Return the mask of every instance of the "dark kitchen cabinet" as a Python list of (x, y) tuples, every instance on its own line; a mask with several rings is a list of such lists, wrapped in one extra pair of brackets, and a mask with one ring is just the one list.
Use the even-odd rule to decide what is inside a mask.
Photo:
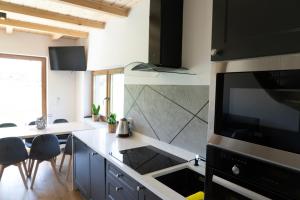
[(154, 194), (149, 190), (130, 177), (115, 166), (111, 163), (107, 162), (106, 171), (106, 186), (107, 194), (106, 192), (107, 200), (162, 200)]
[(94, 200), (104, 200), (105, 198), (105, 159), (101, 156), (98, 154), (94, 152), (91, 153), (90, 162), (90, 177), (91, 185), (90, 189), (91, 193), (91, 199)]
[(110, 162), (107, 162), (106, 171), (106, 195), (108, 200), (138, 200), (138, 191), (137, 189), (139, 185), (136, 181), (122, 171)]
[(98, 154), (93, 151), (85, 144), (77, 138), (73, 138), (74, 144), (74, 178), (75, 184), (78, 188), (81, 193), (86, 199), (97, 200), (105, 200), (105, 159)]
[(74, 180), (76, 185), (80, 191), (83, 196), (87, 199), (89, 199), (90, 195), (90, 155), (91, 151), (90, 151), (89, 147), (79, 140), (75, 138), (73, 139), (74, 143)]
[(299, 13), (300, 4), (300, 0), (287, 0), (283, 1), (265, 0), (213, 0), (213, 16), (212, 39), (212, 60), (217, 61), (256, 57), (292, 53), (300, 52), (300, 11)]
[(139, 192), (139, 199), (137, 200), (161, 200), (161, 198), (160, 198), (153, 193), (149, 190), (146, 188), (142, 188)]

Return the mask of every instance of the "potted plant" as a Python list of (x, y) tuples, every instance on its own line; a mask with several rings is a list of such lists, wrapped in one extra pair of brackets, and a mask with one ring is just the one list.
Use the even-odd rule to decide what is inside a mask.
[(96, 106), (94, 103), (92, 106), (92, 117), (93, 121), (98, 121), (99, 119), (100, 105)]
[(107, 119), (108, 127), (108, 132), (111, 133), (116, 133), (117, 124), (116, 115), (117, 114), (111, 113)]

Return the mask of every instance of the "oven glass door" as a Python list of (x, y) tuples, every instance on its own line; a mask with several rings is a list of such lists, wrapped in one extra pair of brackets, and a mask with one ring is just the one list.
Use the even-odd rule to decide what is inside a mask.
[(219, 177), (214, 175), (212, 179), (212, 186), (211, 184), (212, 189), (211, 200), (221, 200), (219, 199), (226, 200), (252, 200), (250, 199), (259, 200), (270, 200), (270, 198), (264, 196), (248, 189)]
[(217, 74), (215, 120), (215, 134), (266, 146), (295, 153), (300, 154), (300, 147), (299, 143), (300, 139), (300, 70), (284, 70), (280, 71), (245, 72), (223, 73)]

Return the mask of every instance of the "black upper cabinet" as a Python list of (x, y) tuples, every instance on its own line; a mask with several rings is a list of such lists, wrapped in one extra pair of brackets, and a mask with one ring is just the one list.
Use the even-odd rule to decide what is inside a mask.
[(213, 3), (212, 52), (211, 60), (216, 61), (239, 59), (275, 55), (300, 52), (300, 11), (299, 13), (300, 4), (300, 0), (287, 0), (283, 1), (277, 0), (214, 0)]

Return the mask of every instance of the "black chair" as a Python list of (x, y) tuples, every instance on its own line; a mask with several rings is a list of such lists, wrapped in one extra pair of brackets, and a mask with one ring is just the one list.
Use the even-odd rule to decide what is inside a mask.
[(60, 165), (59, 170), (60, 173), (65, 159), (66, 154), (67, 155), (69, 155), (69, 159), (67, 173), (66, 179), (68, 180), (68, 179), (70, 172), (71, 167), (72, 155), (72, 135), (69, 135), (67, 141), (65, 148), (62, 149), (63, 154)]
[[(59, 144), (66, 144), (67, 142), (68, 137), (70, 134), (69, 132), (68, 134), (64, 134), (60, 135), (57, 136), (59, 141)], [(64, 119), (57, 119), (53, 122), (54, 124), (61, 123), (68, 123), (68, 120)]]
[(25, 176), (21, 165), (23, 165), (25, 172), (26, 176), (28, 174), (27, 169), (25, 164), (25, 160), (28, 158), (28, 154), (26, 150), (25, 146), (23, 142), (20, 138), (16, 137), (7, 137), (9, 138), (4, 138), (0, 139), (0, 181), (5, 168), (11, 165), (16, 165), (19, 169), (25, 188), (28, 189), (26, 179), (25, 181)]
[[(31, 148), (32, 144), (34, 138), (25, 138), (25, 145), (27, 148)], [(36, 125), (36, 123), (37, 122), (33, 121), (28, 124), (31, 126)]]
[(16, 127), (17, 125), (13, 123), (2, 123), (1, 125), (0, 123), (0, 128), (5, 128), (12, 127)]
[(44, 161), (48, 161), (50, 162), (55, 175), (58, 181), (60, 181), (58, 177), (57, 172), (55, 166), (55, 158), (60, 154), (60, 150), (58, 140), (56, 136), (51, 134), (44, 134), (46, 135), (41, 135), (34, 138), (30, 152), (29, 156), (30, 162), (29, 177), (31, 176), (35, 162), (37, 161), (34, 171), (34, 172), (31, 184), (31, 188), (33, 188), (33, 186), (36, 176), (38, 169), (40, 163)]

